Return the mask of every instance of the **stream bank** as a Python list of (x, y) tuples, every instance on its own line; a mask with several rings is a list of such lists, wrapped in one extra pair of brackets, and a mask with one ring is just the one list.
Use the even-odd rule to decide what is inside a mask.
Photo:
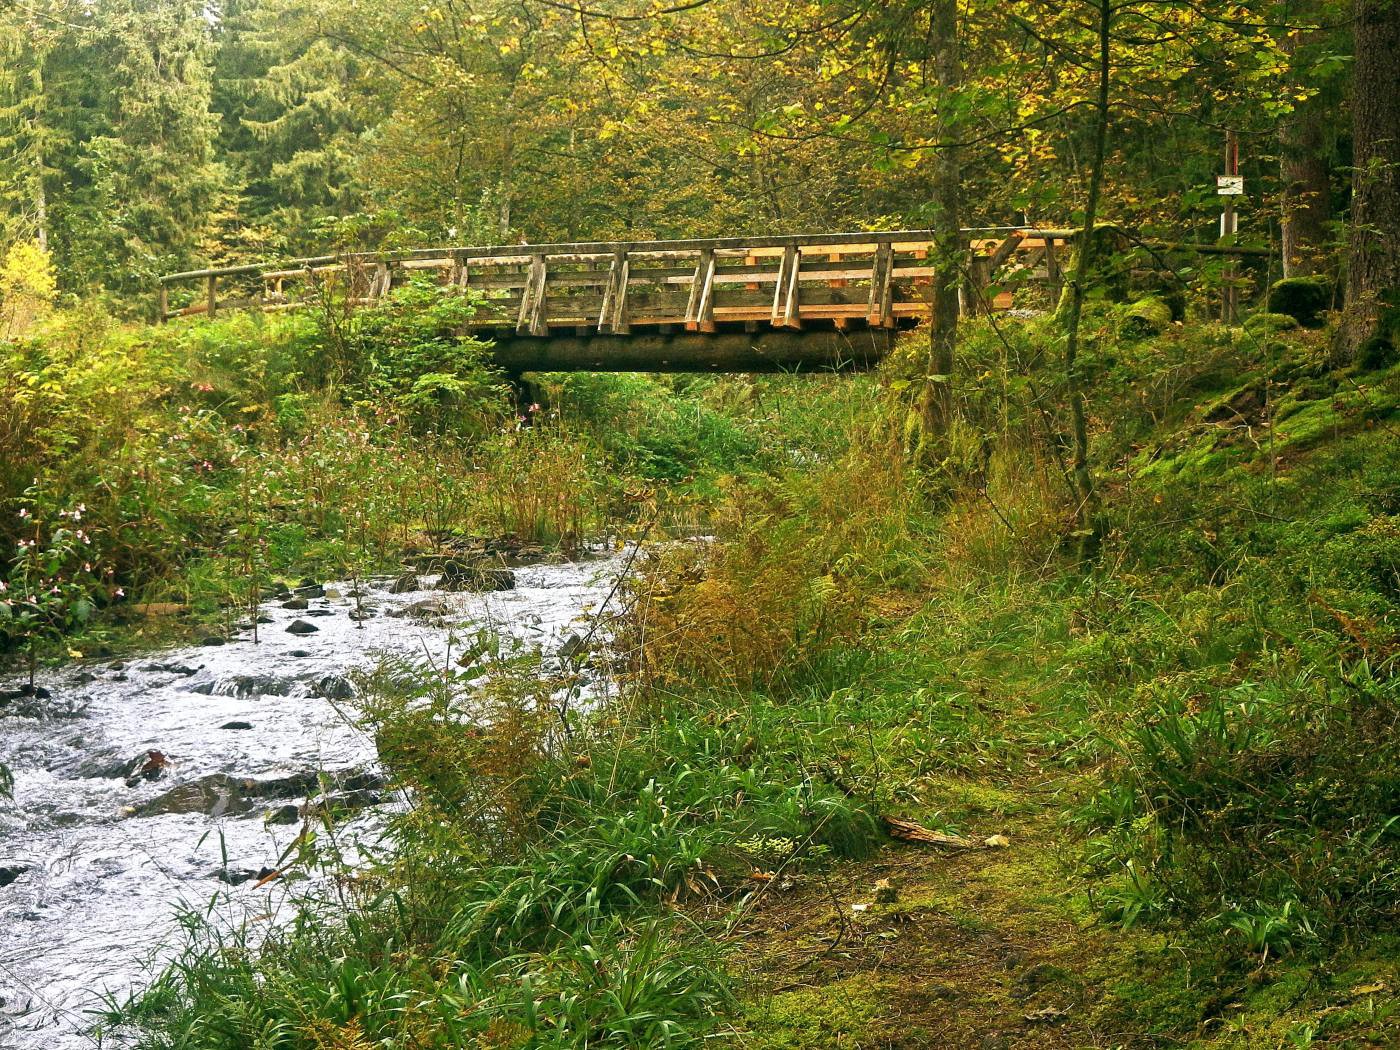
[[(353, 675), (386, 657), (444, 662), (461, 649), (461, 639), (485, 629), (547, 655), (568, 643), (589, 611), (604, 601), (623, 562), (616, 556), (587, 561), (519, 566), (509, 580), (440, 582), (438, 576), (382, 578), (360, 584), (311, 584), (261, 610), (260, 623), (219, 644), (188, 646), (125, 659), (81, 663), (41, 676), (36, 696), (16, 696), (0, 714), (0, 761), (14, 772), (14, 799), (0, 808), (0, 1046), (7, 1050), (88, 1046), (92, 1011), (109, 995), (121, 998), (149, 978), (181, 943), (179, 912), (205, 913), (218, 927), (274, 922), (290, 917), (287, 882), (267, 878), (316, 805), (359, 814), (343, 826), (347, 837), (373, 839), (382, 822), (375, 818), (396, 801), (378, 766), (375, 747), (342, 708), (354, 692)], [(0, 690), (19, 693), (21, 682), (3, 682)], [(490, 583), (492, 591), (463, 589)]]

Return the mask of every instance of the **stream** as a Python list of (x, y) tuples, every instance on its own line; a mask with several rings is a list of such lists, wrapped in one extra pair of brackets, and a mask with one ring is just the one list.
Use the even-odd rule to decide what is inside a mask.
[[(362, 809), (351, 825), (372, 836), (394, 799), (379, 770), (373, 742), (343, 716), (339, 704), (353, 689), (347, 676), (389, 655), (442, 662), (464, 637), (485, 627), (548, 655), (587, 630), (587, 613), (604, 603), (622, 566), (620, 555), (580, 562), (516, 567), (513, 589), (484, 593), (429, 590), (433, 576), (398, 594), (389, 578), (361, 584), (362, 621), (349, 584), (308, 586), (305, 610), (268, 602), (256, 643), (248, 629), (221, 645), (197, 645), (116, 660), (84, 661), (41, 677), (48, 699), (26, 698), (0, 710), (0, 759), (14, 774), (14, 801), (0, 800), (0, 1050), (64, 1050), (95, 1045), (88, 1031), (105, 994), (123, 998), (151, 978), (184, 942), (177, 915), (183, 909), (209, 914), (220, 925), (290, 918), (289, 887), (281, 879), (258, 885), (302, 827), (300, 807), (323, 791)], [(0, 693), (21, 683), (0, 680)]]

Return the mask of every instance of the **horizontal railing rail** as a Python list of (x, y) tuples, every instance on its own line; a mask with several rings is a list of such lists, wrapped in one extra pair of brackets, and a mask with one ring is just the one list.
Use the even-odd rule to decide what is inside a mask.
[[(628, 333), (633, 325), (714, 333), (724, 326), (795, 328), (814, 321), (843, 330), (854, 324), (893, 329), (931, 314), (934, 236), (929, 229), (737, 237), (445, 247), (376, 252), (354, 252), (185, 271), (159, 277), (159, 320), (231, 309), (280, 310), (306, 308), (330, 282), (344, 303), (362, 305), (384, 299), (402, 274), (433, 273), (439, 282), (479, 292), (484, 301), (467, 330), (541, 337), (560, 327), (575, 335)], [(1007, 267), (1022, 279), (1042, 280), (1057, 297), (1065, 274), (1061, 250), (1079, 231), (1036, 227), (975, 227), (962, 231), (969, 246), (963, 310), (972, 313), (1010, 305), (1010, 293), (991, 288), (994, 271)], [(1160, 245), (1161, 249), (1253, 254), (1256, 249), (1221, 246)], [(170, 290), (202, 282), (202, 293), (172, 310)], [(220, 297), (220, 282), (226, 291), (241, 284), (243, 295)]]
[[(186, 271), (159, 278), (159, 319), (217, 312), (218, 308), (293, 309), (309, 304), (314, 287), (299, 297), (288, 293), (288, 284), (324, 281), (343, 274), (340, 291), (352, 305), (381, 300), (393, 286), (395, 273), (437, 270), (439, 280), (486, 294), (486, 307), (470, 328), (498, 329), (514, 315), (516, 334), (547, 335), (551, 326), (618, 334), (637, 324), (705, 331), (730, 323), (800, 327), (804, 320), (829, 321), (838, 328), (854, 322), (890, 328), (928, 314), (931, 296), (922, 293), (933, 273), (928, 257), (934, 242), (928, 229), (739, 237), (475, 246), (345, 253)], [(976, 257), (989, 251), (995, 257), (1038, 248), (1048, 278), (1059, 281), (1054, 245), (1073, 236), (1072, 231), (1014, 227), (983, 227), (964, 230)], [(203, 281), (203, 295), (173, 311), (169, 304), (172, 287)], [(240, 297), (220, 299), (220, 281), (258, 285)]]

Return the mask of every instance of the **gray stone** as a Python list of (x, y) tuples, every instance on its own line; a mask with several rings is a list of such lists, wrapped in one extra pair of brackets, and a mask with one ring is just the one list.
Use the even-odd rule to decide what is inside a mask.
[(195, 781), (179, 785), (160, 795), (136, 806), (132, 814), (139, 817), (160, 815), (204, 813), (213, 816), (236, 815), (247, 812), (251, 806), (245, 786), (251, 782), (241, 781), (226, 774), (211, 774)]
[(291, 825), (297, 823), (301, 818), (301, 808), (294, 804), (287, 804), (268, 811), (264, 816), (264, 822), (273, 825)]
[(429, 598), (412, 604), (401, 609), (391, 611), (388, 615), (393, 617), (426, 620), (440, 619), (448, 614), (450, 610), (446, 602), (439, 598)]
[(335, 700), (343, 700), (352, 698), (355, 694), (354, 686), (343, 676), (336, 674), (328, 674), (317, 679), (314, 684), (317, 694), (325, 698)]
[(319, 628), (303, 620), (296, 620), (286, 628), (287, 633), (300, 636), (319, 632)]

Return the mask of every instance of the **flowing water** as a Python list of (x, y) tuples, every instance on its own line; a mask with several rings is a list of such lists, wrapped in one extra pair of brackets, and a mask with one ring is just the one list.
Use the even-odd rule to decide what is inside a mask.
[[(198, 646), (66, 668), (41, 680), (49, 699), (14, 701), (0, 716), (0, 761), (14, 772), (14, 800), (0, 800), (0, 1050), (91, 1047), (88, 1030), (105, 993), (121, 996), (138, 987), (182, 943), (177, 917), (181, 909), (208, 910), (220, 922), (285, 914), (287, 887), (279, 880), (257, 885), (301, 828), (298, 808), (327, 785), (347, 801), (369, 805), (357, 823), (373, 827), (377, 805), (393, 804), (377, 772), (374, 744), (342, 714), (347, 671), (372, 665), (385, 654), (443, 661), (457, 637), (484, 627), (549, 653), (586, 629), (587, 612), (605, 601), (622, 564), (617, 558), (518, 568), (515, 589), (489, 593), (389, 592), (389, 580), (364, 584), (360, 604), (373, 614), (358, 624), (348, 585), (310, 599), (304, 612), (270, 604), (256, 644), (247, 630), (224, 645)], [(301, 635), (287, 631), (297, 621), (317, 629)]]

